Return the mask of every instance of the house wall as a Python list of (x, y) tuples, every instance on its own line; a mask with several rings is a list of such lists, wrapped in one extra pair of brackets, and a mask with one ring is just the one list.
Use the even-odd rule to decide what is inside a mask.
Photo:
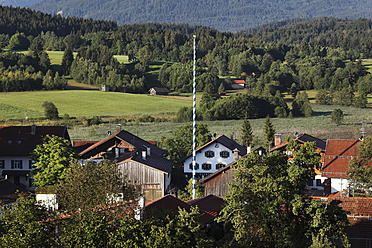
[(320, 184), (317, 181), (318, 180), (320, 180), (320, 183), (322, 185), (327, 178), (325, 177), (320, 176), (322, 175), (316, 175), (312, 181), (312, 185), (307, 184), (306, 187), (306, 189), (311, 190), (309, 189), (324, 190), (324, 187), (323, 186), (318, 186), (317, 183)]
[(228, 184), (232, 182), (233, 177), (233, 173), (236, 169), (228, 169), (222, 173), (212, 179), (208, 181), (204, 184), (205, 195), (209, 195), (212, 194), (219, 197), (224, 198), (226, 194), (229, 190), (229, 188)]
[[(219, 143), (212, 143), (208, 146), (203, 148), (200, 152), (197, 152), (196, 157), (196, 163), (200, 164), (199, 165), (199, 169), (195, 171), (198, 174), (204, 173), (209, 174), (211, 174), (217, 171), (216, 166), (219, 163), (223, 163), (225, 166), (229, 164), (234, 161), (234, 157), (233, 153), (230, 149), (223, 145)], [(191, 156), (184, 161), (184, 173), (189, 175), (193, 172), (192, 171), (189, 166), (192, 161), (192, 156)], [(205, 152), (207, 151), (210, 150), (214, 151), (214, 157), (212, 158), (205, 157)], [(202, 168), (202, 164), (207, 162), (211, 164), (211, 169), (209, 170), (203, 170)], [(221, 151), (228, 151), (229, 153), (229, 157), (227, 158), (223, 158), (219, 155)], [(217, 147), (216, 148), (216, 144), (219, 146)]]
[(348, 190), (349, 184), (349, 183), (348, 179), (344, 178), (331, 178), (331, 193), (340, 192), (347, 190)]
[[(3, 179), (6, 177), (2, 176), (3, 170), (19, 170), (27, 172), (34, 169), (32, 166), (30, 168), (30, 161), (32, 162), (31, 158), (25, 157), (0, 157), (0, 160), (4, 160), (4, 168), (0, 168), (0, 178)], [(27, 190), (34, 190), (35, 188), (36, 187), (30, 186), (31, 177), (25, 176), (19, 176), (19, 183), (25, 185)], [(20, 168), (11, 168), (12, 160), (21, 160), (22, 162), (22, 169)], [(16, 184), (15, 178), (12, 176), (8, 176), (9, 181)]]
[[(144, 193), (144, 190), (148, 190), (161, 191), (163, 197), (169, 189), (170, 180), (170, 176), (165, 173), (155, 169), (146, 166), (133, 161), (126, 161), (126, 162), (119, 164), (118, 167), (121, 173), (126, 176), (128, 181), (136, 186), (141, 186), (141, 193)], [(149, 200), (154, 200), (153, 198)]]
[(40, 206), (44, 206), (45, 207), (49, 210), (58, 210), (57, 194), (36, 194), (36, 200)]

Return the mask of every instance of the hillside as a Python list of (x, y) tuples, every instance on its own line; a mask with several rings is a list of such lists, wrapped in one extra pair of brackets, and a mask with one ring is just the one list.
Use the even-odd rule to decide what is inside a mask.
[(34, 9), (49, 13), (59, 13), (63, 16), (74, 16), (89, 18), (107, 20), (115, 20), (119, 25), (137, 23), (155, 22), (160, 23), (187, 23), (191, 25), (200, 25), (212, 27), (221, 30), (235, 31), (270, 22), (287, 19), (298, 18), (309, 18), (325, 16), (356, 18), (362, 17), (367, 18), (372, 18), (372, 8), (371, 1), (367, 0), (354, 0), (350, 1), (342, 0), (329, 1), (311, 0), (306, 1), (300, 0), (279, 0), (275, 1), (265, 0), (261, 1), (257, 0), (217, 0), (213, 1), (203, 0), (197, 1), (193, 0), (183, 1), (172, 0), (168, 1), (153, 0), (149, 1), (141, 0), (137, 1), (123, 0), (94, 0), (90, 1), (84, 0), (44, 0), (31, 6)]

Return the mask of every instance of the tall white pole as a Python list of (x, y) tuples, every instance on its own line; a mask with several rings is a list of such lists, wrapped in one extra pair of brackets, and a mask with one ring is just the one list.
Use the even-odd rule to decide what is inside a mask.
[(196, 182), (195, 178), (196, 170), (195, 172), (196, 162), (196, 35), (193, 35), (193, 48), (194, 52), (193, 67), (193, 152), (192, 165), (193, 169), (192, 174), (192, 180), (193, 186), (192, 195), (192, 199), (196, 199), (196, 191), (195, 186)]

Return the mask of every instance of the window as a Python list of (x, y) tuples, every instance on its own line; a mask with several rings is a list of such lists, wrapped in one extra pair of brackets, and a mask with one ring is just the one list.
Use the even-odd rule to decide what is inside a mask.
[(230, 156), (230, 152), (228, 151), (221, 151), (220, 153), (220, 157), (224, 158), (228, 158)]
[(206, 151), (205, 153), (205, 157), (209, 158), (213, 158), (214, 156), (214, 151), (208, 150), (210, 151)]
[[(199, 169), (199, 165), (197, 162), (195, 165), (195, 170), (198, 170)], [(192, 170), (193, 170), (192, 165), (192, 163), (189, 164), (189, 169)]]
[(217, 170), (226, 166), (226, 164), (221, 163), (217, 163), (219, 164), (216, 164), (216, 168)]
[(29, 161), (29, 169), (33, 169), (33, 165), (35, 162), (36, 161), (30, 160)]
[(5, 160), (0, 160), (0, 169), (5, 169)]
[(316, 186), (322, 186), (321, 179), (316, 179)]
[(11, 168), (14, 169), (22, 169), (23, 167), (23, 161), (21, 160), (11, 160)]
[(202, 165), (202, 169), (205, 170), (211, 170), (211, 164), (209, 163), (203, 163)]

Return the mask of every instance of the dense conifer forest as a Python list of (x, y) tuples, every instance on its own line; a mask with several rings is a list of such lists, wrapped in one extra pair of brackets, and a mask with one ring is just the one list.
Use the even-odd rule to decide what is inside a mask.
[(166, 1), (155, 0), (147, 1), (131, 1), (127, 0), (111, 1), (96, 0), (92, 1), (83, 0), (44, 0), (31, 6), (31, 7), (44, 12), (51, 13), (59, 13), (65, 16), (74, 16), (97, 19), (110, 20), (115, 20), (120, 25), (126, 24), (156, 22), (157, 23), (187, 23), (193, 25), (200, 25), (213, 27), (219, 30), (230, 31), (238, 31), (245, 28), (253, 27), (258, 25), (287, 19), (300, 18), (310, 18), (326, 16), (356, 18), (372, 18), (372, 7), (370, 1), (352, 1), (340, 0), (328, 1), (310, 0), (306, 1), (294, 0), (278, 0), (274, 1), (266, 0), (224, 0), (174, 1), (176, 0)]
[[(251, 117), (262, 117), (258, 112), (257, 106), (266, 106), (262, 113), (281, 117), (302, 115), (311, 116), (312, 112), (306, 95), (296, 93), (300, 91), (315, 89), (319, 91), (318, 101), (323, 104), (335, 103), (348, 106), (366, 107), (367, 95), (372, 92), (371, 75), (361, 63), (362, 59), (371, 58), (372, 43), (371, 32), (372, 23), (371, 19), (360, 19), (354, 20), (330, 18), (300, 19), (267, 25), (237, 33), (221, 32), (212, 28), (182, 24), (138, 24), (117, 26), (115, 22), (97, 21), (51, 15), (24, 8), (1, 7), (0, 17), (2, 21), (0, 37), (1, 58), (0, 71), (0, 91), (17, 91), (47, 89), (63, 89), (66, 85), (64, 75), (69, 75), (77, 82), (94, 85), (106, 84), (114, 91), (137, 93), (147, 93), (149, 88), (155, 86), (164, 87), (177, 92), (192, 92), (192, 33), (197, 35), (197, 90), (203, 93), (200, 118), (207, 120), (220, 119), (242, 119), (246, 112), (252, 112)], [(235, 96), (221, 99), (217, 92), (232, 88), (232, 79), (244, 79), (251, 97)], [(52, 67), (45, 50), (54, 50), (65, 51), (61, 68)], [(158, 78), (149, 78), (150, 65), (155, 62), (162, 64)], [(223, 106), (234, 106), (234, 101), (246, 103), (242, 112), (237, 114), (230, 109), (225, 111)], [(296, 97), (291, 110), (287, 107), (282, 96), (285, 91)], [(114, 55), (128, 55), (129, 63), (119, 63)], [(188, 118), (189, 110), (180, 110), (180, 119)], [(12, 52), (15, 50), (29, 50), (23, 54)]]

